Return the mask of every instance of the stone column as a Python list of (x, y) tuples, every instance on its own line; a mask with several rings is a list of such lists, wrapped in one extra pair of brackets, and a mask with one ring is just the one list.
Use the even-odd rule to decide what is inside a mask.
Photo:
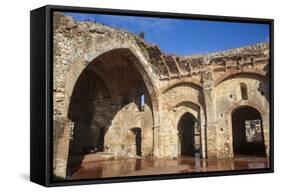
[(203, 86), (203, 90), (205, 102), (206, 110), (206, 146), (207, 158), (217, 158), (217, 133), (216, 128), (217, 130), (216, 113), (216, 107), (215, 92), (214, 87), (213, 74), (212, 72), (209, 68), (207, 71), (202, 74)]
[(53, 154), (54, 154), (53, 161), (53, 172), (54, 176), (58, 179), (65, 179), (66, 177), (66, 173), (67, 165), (69, 150), (69, 146), (71, 134), (71, 120), (62, 118), (54, 121), (54, 134), (53, 138), (54, 140), (53, 147), (54, 145)]
[(269, 159), (270, 155), (270, 131), (269, 116), (268, 117), (269, 111), (265, 111), (267, 112), (262, 114), (263, 122), (263, 126), (262, 124), (263, 128), (264, 138), (264, 143), (266, 151), (266, 155)]
[(160, 151), (161, 151), (160, 148), (160, 126), (158, 125), (154, 125), (153, 128), (153, 157), (155, 157), (156, 158), (161, 156)]
[(207, 158), (206, 151), (206, 126), (205, 122), (206, 122), (204, 114), (204, 112), (201, 107), (200, 112), (200, 130), (201, 144), (202, 150), (201, 148), (202, 158), (205, 159)]

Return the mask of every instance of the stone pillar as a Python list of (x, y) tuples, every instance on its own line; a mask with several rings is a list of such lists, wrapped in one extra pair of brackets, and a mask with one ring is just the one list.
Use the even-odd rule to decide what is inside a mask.
[(204, 114), (204, 112), (201, 108), (200, 110), (200, 131), (201, 143), (201, 147), (202, 147), (201, 151), (202, 155), (201, 153), (203, 159), (206, 159), (207, 158), (206, 151), (206, 126), (205, 121), (206, 123), (205, 117), (203, 120)]
[(266, 151), (266, 155), (269, 159), (270, 155), (270, 129), (269, 118), (267, 114), (270, 114), (268, 113), (270, 112), (266, 111), (267, 112), (262, 114), (263, 122), (263, 127), (264, 139), (264, 143)]
[(58, 179), (65, 179), (66, 177), (66, 173), (68, 158), (69, 151), (69, 147), (71, 132), (71, 120), (62, 118), (54, 121), (54, 134), (53, 138), (54, 140), (53, 147), (54, 145), (53, 154), (54, 154), (53, 161), (53, 173), (57, 180)]
[(206, 146), (207, 158), (217, 158), (217, 133), (216, 110), (216, 106), (215, 93), (214, 86), (213, 75), (212, 71), (209, 69), (204, 73), (202, 74), (203, 86), (203, 90), (205, 102), (206, 110)]
[(160, 126), (158, 125), (154, 125), (153, 128), (153, 157), (157, 157), (156, 158), (161, 156), (160, 151), (161, 151), (160, 148)]

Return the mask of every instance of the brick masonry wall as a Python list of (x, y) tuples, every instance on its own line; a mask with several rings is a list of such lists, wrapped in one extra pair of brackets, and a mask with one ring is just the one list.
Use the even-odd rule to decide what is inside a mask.
[[(144, 157), (165, 158), (175, 158), (179, 156), (178, 123), (184, 113), (189, 112), (197, 118), (200, 124), (201, 141), (201, 152), (203, 158), (221, 158), (233, 156), (232, 141), (231, 112), (240, 106), (247, 105), (256, 108), (261, 114), (263, 119), (264, 135), (267, 155), (269, 155), (269, 92), (268, 85), (269, 43), (264, 43), (217, 53), (187, 57), (181, 57), (174, 55), (166, 55), (155, 45), (150, 44), (128, 32), (116, 29), (95, 22), (76, 22), (69, 17), (65, 17), (59, 13), (54, 14), (54, 85), (53, 89), (54, 105), (53, 123), (54, 131), (53, 137), (54, 143), (54, 174), (59, 177), (65, 178), (68, 157), (71, 131), (70, 126), (72, 121), (68, 114), (71, 98), (75, 85), (79, 77), (88, 66), (97, 66), (101, 76), (105, 73), (102, 68), (92, 62), (98, 62), (102, 55), (113, 51), (135, 67), (143, 84), (146, 96), (150, 100), (145, 106), (145, 112), (139, 112), (136, 103), (129, 103), (126, 108), (121, 108), (122, 94), (117, 93), (122, 89), (115, 83), (120, 81), (116, 79), (112, 81), (110, 75), (104, 76), (105, 83), (109, 88), (110, 102), (103, 101), (94, 105), (95, 121), (107, 124), (107, 131), (105, 137), (105, 147), (107, 151), (122, 156), (132, 157), (136, 150), (134, 143), (134, 136), (128, 129), (139, 126), (142, 130), (142, 151)], [(248, 101), (243, 101), (240, 96), (239, 87), (240, 83), (246, 84), (248, 91)], [(123, 82), (128, 83), (133, 81), (134, 71), (130, 78)], [(101, 114), (104, 109), (108, 111), (107, 117)], [(134, 92), (133, 88), (130, 92)]]

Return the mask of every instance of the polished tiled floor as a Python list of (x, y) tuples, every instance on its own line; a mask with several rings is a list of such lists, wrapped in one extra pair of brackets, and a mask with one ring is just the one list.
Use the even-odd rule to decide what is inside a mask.
[(238, 170), (266, 168), (270, 167), (269, 166), (268, 158), (250, 157), (230, 158), (226, 159), (213, 159), (207, 160), (197, 159), (189, 157), (184, 157), (177, 159), (129, 159), (107, 160), (89, 162), (79, 166), (73, 166), (68, 169), (68, 179), (90, 179), (99, 178), (116, 177), (129, 176), (152, 175), (180, 173), (202, 172), (215, 171)]

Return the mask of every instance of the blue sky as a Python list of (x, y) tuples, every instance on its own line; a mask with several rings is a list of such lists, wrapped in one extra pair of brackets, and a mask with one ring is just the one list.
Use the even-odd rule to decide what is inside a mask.
[(173, 54), (184, 55), (201, 54), (235, 48), (243, 46), (252, 45), (257, 43), (269, 41), (269, 25), (265, 24), (241, 23), (194, 20), (173, 19), (167, 18), (153, 18), (147, 17), (125, 16), (121, 16), (97, 14), (67, 13), (63, 14), (73, 17), (76, 21), (85, 21), (87, 20), (94, 21), (117, 28), (121, 28), (136, 34), (139, 34), (142, 30), (145, 34), (145, 39), (147, 42), (154, 43), (160, 46), (161, 50), (166, 53)]

